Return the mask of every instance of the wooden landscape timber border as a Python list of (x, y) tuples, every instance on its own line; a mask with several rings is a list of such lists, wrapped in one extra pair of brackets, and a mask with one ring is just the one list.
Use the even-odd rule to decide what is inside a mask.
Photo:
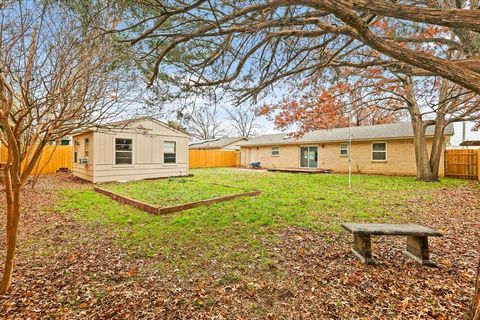
[(109, 190), (104, 189), (94, 185), (94, 191), (105, 195), (120, 203), (130, 205), (139, 209), (146, 212), (154, 214), (165, 214), (183, 211), (189, 209), (195, 208), (197, 207), (210, 205), (216, 203), (227, 201), (238, 198), (243, 197), (252, 197), (261, 194), (261, 190), (257, 190), (224, 196), (206, 199), (173, 206), (164, 207), (156, 206), (134, 199), (118, 194)]

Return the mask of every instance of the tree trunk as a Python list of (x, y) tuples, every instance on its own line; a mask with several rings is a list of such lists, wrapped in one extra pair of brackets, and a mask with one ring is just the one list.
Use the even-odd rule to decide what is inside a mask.
[(475, 320), (480, 320), (480, 259), (479, 261), (479, 265), (478, 265), (476, 281), (475, 292), (472, 308), (472, 319)]
[(10, 171), (11, 167), (7, 165), (4, 171), (4, 182), (7, 201), (7, 215), (6, 238), (6, 256), (4, 270), (1, 284), (0, 285), (0, 294), (5, 294), (10, 287), (14, 263), (14, 258), (16, 247), (16, 242), (19, 218), (20, 214), (20, 194), (21, 184), (12, 184), (11, 173)]
[(434, 178), (434, 181), (438, 181), (439, 177), (440, 162), (442, 154), (444, 150), (444, 141), (445, 141), (444, 137), (445, 123), (444, 116), (440, 115), (437, 117), (430, 155), (430, 165), (432, 173), (432, 177)]
[[(438, 171), (434, 173), (430, 164), (430, 160), (424, 126), (421, 120), (412, 119), (412, 123), (414, 134), (414, 144), (416, 164), (417, 174), (417, 180), (430, 182), (433, 181), (438, 181)], [(438, 157), (438, 162), (440, 159)]]

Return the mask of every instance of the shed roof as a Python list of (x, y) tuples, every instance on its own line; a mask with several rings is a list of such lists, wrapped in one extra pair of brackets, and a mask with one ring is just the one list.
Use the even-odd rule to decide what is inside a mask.
[(229, 145), (242, 140), (247, 140), (246, 138), (242, 137), (221, 137), (223, 138), (218, 138), (200, 141), (196, 142), (192, 142), (189, 144), (189, 148), (192, 149), (217, 149), (222, 148)]
[[(388, 139), (398, 139), (413, 138), (413, 130), (410, 122), (403, 122), (399, 123), (385, 124), (367, 126), (363, 126), (347, 128), (321, 129), (306, 133), (303, 137), (296, 139), (289, 133), (271, 134), (254, 137), (239, 145), (243, 146), (272, 145), (289, 144), (316, 143), (326, 142), (349, 141), (349, 131), (353, 141)], [(450, 136), (454, 134), (454, 129), (452, 123), (445, 128), (445, 135)], [(428, 126), (426, 132), (426, 136), (433, 136), (434, 130), (434, 126)]]
[(97, 131), (100, 129), (107, 129), (105, 130), (114, 129), (132, 129), (132, 125), (138, 122), (143, 121), (151, 121), (169, 129), (173, 131), (188, 137), (189, 136), (185, 133), (173, 128), (166, 123), (150, 116), (143, 116), (139, 117), (136, 117), (129, 119), (111, 122), (107, 124), (96, 127), (92, 127), (73, 133), (72, 136), (74, 136), (85, 133), (90, 132)]

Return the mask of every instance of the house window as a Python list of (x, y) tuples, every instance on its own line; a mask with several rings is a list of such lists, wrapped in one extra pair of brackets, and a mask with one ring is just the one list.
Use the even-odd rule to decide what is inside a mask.
[(74, 151), (74, 163), (78, 163), (78, 155), (77, 151)]
[(119, 165), (132, 164), (132, 159), (133, 155), (132, 150), (132, 139), (116, 138), (115, 141), (115, 164)]
[(90, 139), (86, 138), (84, 140), (84, 157), (87, 161), (88, 160), (89, 154), (89, 140)]
[(344, 157), (348, 156), (348, 145), (347, 143), (343, 143), (341, 144), (340, 145), (340, 156)]
[(386, 161), (387, 159), (387, 144), (385, 143), (373, 143), (372, 146), (372, 160), (375, 161)]
[(271, 156), (276, 157), (278, 157), (280, 152), (279, 147), (272, 147)]
[(164, 163), (176, 163), (176, 142), (166, 141), (164, 143)]

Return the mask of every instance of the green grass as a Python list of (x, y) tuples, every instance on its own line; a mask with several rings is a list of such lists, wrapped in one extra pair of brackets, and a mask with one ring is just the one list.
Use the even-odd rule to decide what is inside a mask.
[(235, 281), (241, 272), (253, 264), (257, 269), (268, 268), (272, 258), (271, 246), (278, 240), (276, 234), (284, 228), (295, 226), (316, 230), (339, 231), (341, 223), (346, 221), (385, 222), (401, 222), (406, 200), (421, 197), (431, 197), (428, 191), (468, 183), (461, 180), (445, 179), (438, 183), (417, 182), (412, 177), (394, 177), (353, 175), (353, 189), (348, 189), (348, 176), (339, 174), (323, 175), (313, 175), (265, 172), (261, 171), (244, 171), (232, 169), (199, 169), (191, 171), (196, 177), (187, 179), (188, 182), (162, 180), (108, 185), (110, 189), (156, 204), (162, 204), (220, 195), (233, 189), (216, 184), (235, 186), (234, 192), (257, 189), (263, 193), (256, 197), (242, 198), (163, 216), (155, 216), (125, 205), (121, 205), (107, 197), (88, 189), (64, 190), (57, 210), (66, 214), (72, 214), (77, 219), (83, 222), (103, 225), (119, 235), (119, 243), (136, 254), (162, 257), (158, 261), (158, 268), (175, 269), (186, 273), (192, 270), (202, 270), (202, 266), (214, 261), (232, 265), (231, 274), (225, 276), (222, 281)]
[(189, 178), (177, 178), (154, 180), (149, 180), (119, 183), (111, 183), (103, 184), (102, 187), (125, 196), (133, 198), (154, 205), (165, 207), (217, 197), (245, 192), (243, 189), (223, 184), (207, 182), (201, 177), (193, 177)]

